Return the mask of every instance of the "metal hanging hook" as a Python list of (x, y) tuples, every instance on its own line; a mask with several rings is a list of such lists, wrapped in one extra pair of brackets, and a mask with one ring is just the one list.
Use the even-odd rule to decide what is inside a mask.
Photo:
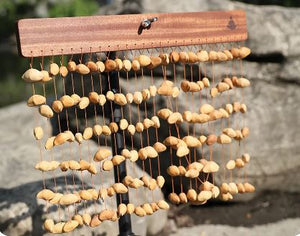
[(154, 18), (145, 19), (141, 22), (138, 30), (138, 34), (140, 35), (144, 29), (148, 29), (146, 30), (150, 29), (152, 23), (158, 20), (158, 17), (152, 17)]

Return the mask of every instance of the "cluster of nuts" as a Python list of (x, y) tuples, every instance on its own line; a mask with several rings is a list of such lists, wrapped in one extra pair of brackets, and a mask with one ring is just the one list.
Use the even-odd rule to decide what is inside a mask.
[(165, 182), (165, 181), (164, 177), (160, 175), (155, 179), (150, 177), (148, 178), (147, 176), (143, 176), (140, 178), (134, 178), (128, 175), (122, 181), (125, 186), (135, 189), (142, 187), (148, 188), (149, 190), (153, 190), (158, 187), (158, 188), (162, 188)]
[(91, 215), (92, 214), (85, 213), (81, 215), (79, 214), (74, 215), (71, 220), (65, 222), (63, 221), (56, 223), (51, 219), (46, 219), (44, 223), (44, 227), (48, 232), (55, 233), (67, 233), (72, 231), (78, 227), (85, 225), (92, 227), (96, 227), (100, 225), (103, 221), (116, 221), (120, 217), (126, 214), (135, 214), (138, 216), (142, 217), (147, 215), (151, 215), (155, 212), (160, 209), (164, 210), (168, 210), (169, 206), (167, 202), (163, 200), (157, 201), (159, 202), (146, 203), (139, 206), (135, 206), (131, 203), (127, 204), (122, 203), (118, 205), (117, 211), (110, 209), (103, 209), (100, 213)]
[(228, 183), (222, 183), (220, 187), (220, 199), (223, 201), (233, 200), (233, 195), (240, 193), (240, 194), (245, 193), (251, 193), (255, 191), (255, 187), (251, 184), (247, 182), (243, 183), (237, 183), (232, 182)]
[(39, 162), (35, 165), (35, 169), (37, 169), (44, 172), (49, 171), (53, 171), (59, 167), (62, 171), (73, 170), (83, 171), (85, 170), (90, 172), (90, 173), (95, 175), (97, 172), (97, 170), (95, 164), (84, 160), (80, 160), (79, 162), (74, 160), (64, 161), (60, 163), (56, 161), (44, 161), (44, 160)]
[(236, 168), (243, 168), (245, 165), (246, 164), (250, 162), (250, 155), (248, 153), (244, 153), (242, 156), (234, 160), (230, 160), (226, 163), (226, 167), (228, 170), (232, 170)]
[(76, 72), (82, 75), (85, 75), (91, 73), (98, 73), (125, 70), (127, 72), (131, 70), (138, 71), (143, 68), (153, 69), (161, 65), (167, 66), (170, 63), (175, 63), (179, 62), (185, 64), (191, 64), (210, 61), (226, 61), (236, 59), (242, 59), (248, 56), (251, 52), (250, 48), (244, 47), (240, 48), (232, 48), (231, 50), (217, 51), (211, 51), (201, 50), (195, 53), (191, 51), (187, 52), (182, 51), (182, 52), (173, 51), (170, 53), (162, 53), (158, 56), (153, 56), (141, 55), (135, 58), (131, 61), (127, 59), (123, 60), (118, 58), (114, 60), (108, 59), (104, 62), (100, 61), (94, 62), (90, 60), (85, 64), (77, 64), (73, 61), (68, 62), (67, 66), (59, 66), (53, 62), (49, 65), (49, 71), (45, 70), (40, 71), (36, 69), (32, 68), (29, 69), (23, 74), (22, 79), (27, 82), (31, 83), (38, 82), (46, 82), (52, 80), (53, 76), (59, 75), (64, 78), (68, 75), (69, 72)]

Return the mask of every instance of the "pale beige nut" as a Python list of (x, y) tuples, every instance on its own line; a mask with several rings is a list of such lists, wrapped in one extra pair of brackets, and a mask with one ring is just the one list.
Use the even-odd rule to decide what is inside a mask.
[(84, 224), (82, 216), (78, 214), (75, 215), (71, 218), (79, 223), (77, 224), (81, 226)]
[(51, 108), (47, 105), (41, 105), (39, 108), (39, 113), (43, 116), (47, 118), (49, 118), (53, 117), (54, 114)]
[(90, 214), (84, 213), (82, 216), (82, 217), (84, 224), (89, 225), (90, 225), (91, 219), (91, 218)]
[(192, 202), (197, 200), (197, 192), (193, 189), (189, 189), (186, 195), (187, 195), (187, 199), (190, 201), (192, 201)]
[(72, 231), (80, 224), (75, 220), (70, 220), (66, 222), (63, 228), (63, 232), (66, 232), (67, 233)]
[(63, 228), (65, 224), (65, 222), (59, 222), (55, 224), (53, 228), (53, 231), (50, 233), (58, 234), (63, 233)]
[(99, 97), (98, 93), (94, 92), (90, 92), (88, 96), (89, 99), (91, 103), (98, 104), (99, 102)]
[(29, 69), (22, 75), (22, 79), (26, 82), (30, 82), (32, 83), (41, 81), (44, 77), (44, 74), (40, 71), (36, 69), (31, 68)]
[(139, 71), (141, 66), (140, 65), (139, 61), (137, 60), (133, 60), (131, 64), (131, 68), (135, 71)]
[(90, 221), (89, 226), (93, 228), (98, 226), (102, 223), (99, 218), (97, 213), (96, 215), (95, 213), (95, 216), (94, 214)]
[(177, 63), (179, 60), (179, 53), (175, 51), (172, 51), (169, 55), (169, 59), (171, 63)]
[(201, 202), (207, 201), (208, 200), (212, 198), (212, 193), (213, 192), (209, 191), (203, 190), (205, 191), (200, 191), (200, 192), (197, 197), (197, 200)]
[(89, 74), (90, 73), (90, 69), (85, 65), (83, 64), (78, 64), (76, 67), (75, 71), (80, 74), (83, 75)]
[(51, 219), (46, 219), (43, 225), (44, 225), (45, 230), (47, 230), (47, 231), (52, 233), (53, 231), (54, 225), (54, 221)]
[(169, 209), (169, 205), (165, 200), (161, 200), (157, 202), (157, 204), (160, 209), (167, 210)]
[(219, 166), (216, 162), (212, 161), (208, 161), (204, 166), (202, 170), (205, 173), (214, 173), (218, 171), (219, 171)]
[(180, 203), (180, 199), (178, 195), (175, 193), (173, 192), (169, 194), (168, 197), (169, 201), (173, 203), (174, 204), (179, 204)]
[(60, 66), (59, 71), (59, 75), (60, 73), (61, 77), (65, 78), (68, 74), (68, 70), (67, 67), (63, 66)]
[(166, 108), (164, 108), (157, 111), (157, 116), (160, 118), (165, 120), (168, 119), (169, 116), (173, 113), (170, 109)]
[(96, 62), (97, 70), (97, 71), (101, 73), (104, 72), (105, 68), (105, 66), (103, 62), (102, 61), (98, 61)]
[(61, 145), (68, 141), (69, 137), (70, 136), (66, 133), (58, 133), (60, 134), (56, 135), (55, 140), (54, 138), (53, 144), (56, 146)]
[(123, 106), (127, 104), (127, 101), (125, 95), (121, 93), (116, 93), (114, 96), (114, 102), (119, 105)]
[(102, 165), (102, 169), (105, 171), (109, 171), (113, 169), (113, 165), (114, 166), (112, 161), (110, 160), (106, 160), (104, 161), (103, 161)]
[(229, 170), (233, 170), (236, 166), (235, 161), (233, 160), (229, 160), (226, 164), (226, 168)]
[(162, 60), (159, 56), (150, 56), (151, 62), (147, 67), (147, 68), (151, 70), (159, 66), (160, 64), (161, 66)]
[(129, 72), (131, 70), (132, 66), (130, 61), (126, 59), (124, 60), (123, 61), (123, 68), (122, 69), (127, 72)]
[(161, 188), (164, 186), (165, 182), (165, 181), (164, 177), (160, 175), (159, 177), (158, 175), (156, 179), (158, 187)]
[(29, 98), (27, 101), (27, 105), (30, 107), (35, 106), (39, 106), (46, 103), (46, 99), (45, 97), (41, 95), (36, 94), (34, 95), (33, 95), (30, 97)]
[(133, 102), (136, 104), (141, 104), (143, 100), (143, 97), (141, 92), (137, 91), (135, 93), (134, 91), (133, 98)]
[(179, 176), (180, 174), (180, 172), (177, 166), (173, 165), (169, 166), (167, 169), (167, 173), (171, 176)]
[(95, 153), (94, 157), (94, 161), (97, 161), (98, 162), (106, 159), (112, 155), (112, 153), (110, 149), (104, 148), (99, 148), (97, 152)]
[(43, 75), (43, 79), (40, 81), (45, 82), (47, 82), (52, 80), (53, 78), (50, 76), (48, 71), (44, 70), (41, 71), (41, 72)]
[(97, 124), (93, 126), (93, 134), (96, 136), (100, 136), (102, 133), (102, 126)]
[(116, 122), (112, 122), (109, 124), (109, 128), (111, 131), (111, 133), (117, 133), (119, 128)]
[(69, 166), (69, 169), (74, 170), (79, 170), (80, 169), (80, 165), (77, 161), (73, 160), (69, 160), (68, 162)]
[(117, 209), (118, 215), (119, 217), (125, 215), (127, 211), (127, 207), (126, 204), (122, 203), (120, 204), (119, 204)]
[(200, 62), (207, 62), (209, 60), (209, 56), (207, 51), (205, 50), (200, 50), (197, 54), (197, 56)]
[(55, 76), (56, 75), (59, 73), (59, 66), (55, 63), (51, 63), (49, 66), (49, 72), (50, 74)]
[(156, 142), (155, 144), (154, 142), (153, 148), (159, 153), (164, 152), (166, 150), (166, 146), (162, 143), (160, 142)]
[(203, 114), (208, 114), (215, 110), (213, 106), (209, 104), (203, 104), (200, 108), (200, 112)]
[(86, 127), (83, 132), (82, 136), (84, 140), (88, 140), (92, 138), (93, 134), (93, 129), (90, 127)]
[(151, 64), (151, 60), (149, 56), (145, 55), (139, 55), (137, 59), (138, 60), (141, 67), (145, 67)]
[(157, 116), (153, 116), (151, 119), (152, 123), (153, 121), (153, 126), (156, 128), (160, 128), (160, 121), (158, 117)]
[(121, 183), (116, 183), (111, 187), (113, 187), (116, 193), (120, 194), (127, 193), (128, 191), (127, 187), (123, 184)]
[(59, 204), (64, 205), (70, 205), (75, 203), (79, 201), (80, 201), (80, 197), (78, 195), (70, 193), (71, 194), (66, 194), (62, 196), (59, 202)]
[(82, 143), (83, 139), (83, 138), (82, 134), (78, 132), (78, 133), (75, 134), (75, 139), (80, 145)]
[(73, 61), (69, 61), (67, 65), (67, 69), (71, 72), (74, 72), (76, 69), (76, 63)]
[(229, 136), (225, 134), (220, 134), (222, 135), (218, 136), (217, 142), (221, 144), (228, 144), (232, 142), (232, 140)]
[(48, 201), (52, 199), (55, 195), (56, 194), (52, 191), (48, 189), (42, 189), (44, 190), (39, 191), (36, 196), (36, 198), (41, 199)]
[(41, 140), (43, 137), (44, 133), (42, 127), (38, 126), (39, 127), (35, 127), (33, 131), (34, 136), (36, 140)]
[(89, 68), (90, 72), (97, 72), (98, 70), (98, 68), (96, 63), (92, 61), (88, 61), (86, 64), (87, 67)]
[(63, 104), (60, 100), (57, 100), (53, 101), (52, 105), (52, 109), (57, 113), (60, 113), (63, 109), (64, 108)]
[(127, 206), (127, 212), (125, 213), (129, 214), (133, 214), (135, 209), (135, 207), (132, 203), (128, 203)]

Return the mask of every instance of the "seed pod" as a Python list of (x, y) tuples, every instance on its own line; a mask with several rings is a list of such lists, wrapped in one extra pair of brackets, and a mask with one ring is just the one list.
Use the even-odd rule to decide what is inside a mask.
[(146, 149), (144, 148), (140, 148), (138, 152), (138, 155), (141, 160), (144, 160), (148, 158), (148, 153)]
[(189, 84), (190, 90), (189, 88), (189, 92), (199, 92), (201, 89), (199, 85), (197, 84), (199, 83), (194, 82), (190, 82)]
[(123, 106), (127, 104), (127, 101), (125, 95), (121, 93), (116, 93), (114, 97), (114, 102), (119, 105)]
[(173, 192), (174, 193), (170, 193), (168, 196), (168, 198), (170, 201), (171, 202), (174, 204), (179, 204), (180, 203), (180, 199), (178, 195), (177, 194)]
[(149, 187), (150, 183), (150, 179), (146, 176), (145, 175), (141, 177), (140, 180), (143, 181), (145, 187)]
[(123, 60), (123, 70), (127, 72), (129, 72), (130, 71), (132, 66), (131, 67), (131, 62), (130, 61), (126, 59), (127, 60)]
[(206, 190), (202, 191), (198, 194), (197, 199), (197, 200), (201, 202), (206, 201), (212, 198), (212, 192), (210, 191), (204, 191)]
[(245, 193), (246, 190), (245, 189), (244, 185), (242, 183), (238, 183), (237, 185), (238, 193)]
[(228, 78), (225, 78), (223, 79), (223, 83), (227, 84), (229, 87), (229, 89), (233, 89), (233, 87), (234, 87), (231, 79), (227, 77)]
[(158, 56), (160, 57), (162, 61), (161, 64), (165, 66), (169, 64), (170, 61), (169, 56), (169, 55), (165, 53), (162, 53)]
[(236, 81), (235, 87), (236, 86), (242, 88), (244, 88), (250, 86), (250, 81), (248, 79), (244, 78), (238, 78)]
[(102, 133), (102, 126), (97, 124), (93, 126), (93, 134), (96, 136), (100, 136)]
[(64, 133), (59, 133), (55, 138), (53, 144), (56, 146), (61, 145), (66, 142), (67, 142), (69, 138), (68, 134)]
[(205, 173), (213, 173), (218, 171), (219, 170), (219, 166), (216, 162), (212, 161), (208, 161), (204, 166), (202, 170)]
[(236, 134), (236, 135), (235, 139), (238, 140), (242, 140), (243, 138), (243, 136), (240, 130), (235, 130)]
[(94, 163), (90, 163), (90, 165), (88, 169), (88, 171), (92, 174), (96, 174), (97, 172), (97, 171), (96, 167)]
[(228, 135), (224, 134), (220, 134), (222, 135), (218, 136), (217, 142), (221, 144), (227, 144), (231, 143), (232, 140), (231, 139)]
[(217, 186), (213, 186), (211, 190), (212, 194), (212, 198), (217, 198), (219, 196), (220, 192), (219, 188)]
[(125, 177), (122, 182), (124, 182), (122, 183), (126, 186), (128, 186), (132, 183), (133, 179), (131, 176), (128, 175), (126, 176)]
[(110, 101), (114, 101), (115, 95), (112, 91), (108, 91), (106, 94), (106, 98)]
[(42, 189), (44, 190), (39, 191), (36, 196), (36, 198), (41, 199), (48, 201), (52, 199), (55, 195), (56, 194), (52, 191), (48, 189)]
[(243, 59), (244, 58), (248, 56), (251, 52), (251, 50), (247, 47), (241, 47), (239, 50), (239, 57)]
[(87, 108), (90, 102), (88, 97), (82, 97), (80, 100), (79, 104), (78, 105), (79, 109), (83, 109)]
[(77, 221), (78, 225), (82, 226), (83, 224), (83, 219), (81, 215), (77, 214), (73, 216), (72, 219), (76, 221)]
[(76, 72), (82, 75), (85, 75), (90, 73), (90, 70), (86, 65), (82, 64), (78, 64), (76, 67)]
[(207, 139), (206, 136), (202, 135), (199, 137), (199, 140), (202, 145), (205, 144)]
[[(103, 62), (102, 61), (98, 61), (94, 64), (96, 64), (97, 70), (95, 70), (101, 73), (104, 72), (105, 68), (105, 66)], [(94, 70), (94, 66), (93, 64), (93, 68)]]
[(172, 90), (172, 98), (175, 98), (179, 96), (180, 92), (179, 88), (177, 87), (173, 87)]
[(74, 142), (75, 141), (75, 137), (71, 131), (67, 130), (68, 131), (64, 131), (64, 132), (67, 136), (68, 137), (67, 140), (69, 142)]
[(190, 82), (187, 80), (183, 80), (181, 83), (181, 89), (185, 92), (189, 92), (190, 90)]
[(61, 76), (61, 77), (65, 78), (67, 76), (68, 72), (68, 71), (67, 67), (63, 66), (60, 66), (59, 71), (59, 72)]
[(149, 89), (143, 89), (142, 92), (143, 101), (145, 101), (149, 99), (150, 99), (151, 95), (150, 97), (150, 93)]
[(187, 199), (192, 202), (197, 200), (197, 194), (195, 190), (193, 189), (189, 189), (187, 193)]
[(73, 61), (69, 61), (67, 65), (67, 69), (71, 72), (74, 72), (76, 69), (76, 63)]
[(196, 138), (192, 136), (185, 136), (183, 139), (183, 140), (187, 145), (189, 147), (199, 147), (201, 146), (201, 142)]
[(168, 96), (172, 96), (173, 92), (172, 87), (168, 86), (160, 86), (157, 91), (157, 92), (159, 95)]
[(189, 59), (189, 57), (188, 53), (187, 53), (183, 51), (184, 52), (180, 52), (179, 55), (179, 61), (184, 64), (188, 63)]
[(179, 53), (175, 51), (172, 51), (169, 55), (169, 59), (171, 63), (177, 63), (179, 60)]
[(78, 103), (79, 103), (81, 99), (79, 95), (75, 94), (72, 94), (71, 97), (73, 101), (73, 105), (78, 105)]
[(155, 212), (160, 209), (157, 204), (158, 203), (152, 202), (154, 203), (150, 203), (150, 205), (152, 209), (153, 212)]
[(90, 127), (86, 127), (84, 130), (83, 135), (82, 135), (84, 140), (88, 140), (92, 138), (93, 134), (93, 129)]
[(70, 205), (75, 203), (80, 200), (79, 196), (75, 194), (65, 194), (67, 195), (63, 195), (59, 202), (59, 204), (64, 205)]
[(122, 70), (123, 66), (123, 63), (121, 59), (117, 58), (114, 60), (116, 64), (116, 71), (118, 71)]
[(133, 96), (133, 102), (137, 104), (141, 104), (143, 100), (142, 93), (138, 91), (136, 91)]
[(52, 108), (56, 113), (60, 113), (63, 109), (63, 107), (64, 107), (62, 102), (59, 100), (55, 100), (52, 104)]
[(236, 165), (235, 166), (235, 161), (233, 160), (229, 160), (226, 165), (226, 167), (229, 171), (230, 170), (234, 169)]
[(98, 214), (97, 214), (95, 215), (91, 218), (91, 220), (89, 226), (91, 227), (95, 227), (99, 226), (102, 222), (100, 220), (98, 216)]
[(79, 170), (80, 169), (80, 165), (77, 161), (71, 160), (68, 161), (69, 167), (69, 169), (74, 170)]
[(227, 135), (231, 138), (232, 138), (236, 137), (236, 133), (234, 129), (230, 128), (225, 128), (225, 130), (224, 128), (222, 132)]
[(35, 139), (38, 140), (42, 139), (44, 134), (42, 127), (39, 126), (34, 128), (34, 133), (33, 131)]
[(151, 120), (153, 123), (153, 127), (158, 128), (160, 128), (160, 122), (158, 117), (157, 116), (153, 116), (151, 119)]
[(129, 187), (136, 189), (144, 185), (144, 182), (137, 178), (136, 178), (134, 179), (133, 179), (131, 183), (130, 182)]
[(79, 193), (80, 198), (83, 200), (92, 200), (93, 198), (92, 194), (88, 191), (86, 190), (81, 190)]
[(191, 122), (192, 118), (192, 114), (191, 111), (184, 111), (183, 116), (183, 120), (187, 122)]
[(208, 135), (206, 140), (206, 144), (209, 146), (214, 144), (217, 140), (217, 136), (213, 134), (209, 135)]
[(53, 79), (52, 78), (51, 76), (50, 76), (48, 71), (44, 70), (41, 71), (41, 72), (43, 75), (43, 79), (40, 81), (45, 82), (47, 82)]
[(44, 96), (40, 95), (36, 95), (38, 94), (34, 95), (33, 95), (28, 99), (27, 104), (30, 107), (35, 106), (39, 106), (46, 103), (46, 98)]
[(150, 158), (154, 158), (158, 156), (158, 152), (151, 146), (146, 146), (145, 149), (147, 153), (147, 156)]
[(232, 104), (226, 104), (225, 110), (230, 114), (234, 113), (233, 112), (233, 108)]
[(45, 145), (45, 149), (47, 150), (51, 149), (54, 145), (54, 141), (56, 137), (54, 136), (50, 137), (49, 137), (46, 142)]
[(169, 116), (173, 113), (170, 109), (164, 108), (162, 109), (161, 109), (158, 111), (157, 112), (158, 117), (165, 120), (168, 119)]
[(190, 178), (197, 178), (199, 175), (199, 171), (198, 171), (195, 169), (190, 169), (185, 173), (185, 177)]
[(75, 139), (80, 145), (82, 143), (83, 139), (82, 134), (78, 132), (78, 133), (75, 134)]
[(124, 149), (121, 151), (121, 155), (125, 157), (126, 159), (130, 159), (131, 155), (130, 151), (128, 149)]
[(250, 155), (248, 153), (244, 153), (242, 156), (242, 161), (243, 159), (244, 163), (249, 163), (250, 161)]
[(189, 164), (187, 168), (188, 170), (193, 169), (197, 170), (199, 173), (203, 168), (203, 164), (199, 162), (195, 161), (196, 162), (191, 162), (193, 163)]
[(178, 138), (177, 138), (173, 136), (170, 136), (166, 138), (163, 142), (166, 146), (175, 146), (177, 145), (179, 141)]
[(49, 232), (53, 232), (54, 225), (54, 221), (51, 219), (46, 219), (44, 223), (44, 227), (46, 231), (47, 230)]
[(102, 169), (105, 171), (110, 171), (113, 167), (113, 162), (110, 160), (106, 160), (104, 161), (103, 161), (102, 165)]
[(206, 77), (205, 76), (202, 80), (203, 83), (205, 87), (210, 87), (210, 82), (208, 78)]
[(229, 193), (232, 195), (234, 195), (238, 193), (238, 189), (236, 184), (232, 182), (228, 184), (229, 188)]
[(245, 138), (249, 136), (249, 128), (247, 127), (243, 127), (245, 128), (242, 128), (241, 132), (243, 137)]
[(220, 51), (217, 52), (218, 60), (219, 61), (227, 61), (228, 57), (227, 56), (224, 52)]
[(239, 58), (240, 56), (240, 54), (239, 56), (240, 52), (239, 48), (231, 48), (231, 50), (230, 51), (234, 58)]
[(146, 213), (146, 215), (152, 215), (153, 213), (153, 211), (151, 205), (148, 203), (144, 203), (142, 206), (142, 207)]
[(155, 189), (157, 187), (157, 183), (155, 179), (150, 179), (149, 186), (148, 187), (151, 191)]
[(129, 134), (133, 136), (135, 133), (136, 129), (134, 125), (130, 124), (127, 129), (129, 133)]
[(108, 196), (107, 189), (103, 188), (100, 188), (99, 193), (99, 198), (101, 198), (103, 200)]
[(181, 113), (177, 112), (172, 113), (170, 116), (169, 116), (167, 120), (169, 124), (173, 124), (178, 123), (176, 124), (183, 122), (183, 119)]
[(53, 117), (54, 114), (53, 113), (52, 109), (47, 105), (41, 105), (39, 108), (39, 113), (43, 116), (47, 118), (49, 118)]
[(111, 135), (111, 131), (109, 127), (107, 125), (103, 125), (102, 128), (102, 133), (106, 136), (107, 136)]
[(200, 112), (203, 114), (208, 114), (215, 110), (213, 106), (209, 104), (203, 104), (200, 108)]
[(123, 184), (121, 183), (116, 183), (111, 187), (113, 187), (116, 193), (120, 194), (127, 193), (128, 191), (127, 187)]
[(189, 51), (191, 52), (188, 52), (188, 62), (191, 63), (195, 63), (199, 61), (199, 59), (197, 55), (193, 52)]
[(117, 209), (118, 215), (119, 217), (125, 215), (127, 211), (127, 207), (124, 203), (120, 203), (122, 204), (119, 204)]
[(97, 92), (90, 92), (88, 97), (89, 97), (90, 102), (95, 103), (93, 104), (98, 104), (99, 102), (99, 96)]
[(238, 158), (235, 160), (235, 164), (237, 168), (241, 168), (245, 166), (245, 165), (244, 161), (240, 158)]
[(106, 159), (110, 156), (111, 156), (112, 153), (110, 152), (112, 151), (106, 148), (99, 148), (97, 152), (95, 153), (94, 157), (94, 161), (98, 162)]
[(219, 94), (219, 92), (217, 88), (211, 88), (210, 93), (211, 97), (214, 98)]
[(140, 133), (143, 132), (144, 128), (144, 127), (143, 123), (139, 122), (138, 122), (135, 127), (135, 130)]
[(178, 175), (183, 176), (184, 176), (186, 172), (186, 170), (184, 166), (181, 165), (179, 166), (178, 167), (180, 174)]
[(91, 220), (91, 216), (89, 214), (85, 213), (82, 215), (82, 217), (84, 224), (89, 225), (90, 225)]
[(84, 160), (80, 160), (79, 164), (80, 166), (80, 170), (88, 170), (91, 164), (88, 162)]
[(180, 173), (178, 167), (174, 165), (172, 165), (167, 168), (167, 173), (171, 176), (179, 176)]
[(58, 204), (63, 195), (64, 194), (59, 193), (55, 193), (54, 197), (50, 200), (50, 203), (53, 204)]
[(165, 181), (164, 177), (160, 175), (159, 177), (158, 175), (156, 179), (158, 187), (161, 188), (162, 188), (165, 182)]
[(218, 83), (217, 88), (218, 92), (222, 92), (226, 91), (230, 89), (230, 87), (227, 83), (223, 82), (219, 82), (221, 83)]
[(213, 189), (214, 185), (208, 181), (206, 181), (200, 185), (200, 190), (203, 191), (211, 191)]
[(53, 228), (53, 231), (50, 233), (58, 234), (59, 233), (63, 233), (63, 228), (65, 224), (65, 222), (58, 222), (60, 223), (56, 223)]
[(137, 208), (136, 206), (134, 212), (137, 216), (141, 217), (146, 216), (146, 212), (145, 211), (141, 206), (137, 206)]
[(105, 66), (105, 70), (106, 72), (110, 72), (116, 70), (117, 66), (116, 62), (114, 60), (108, 59), (104, 62)]
[(138, 159), (138, 152), (136, 150), (132, 150), (130, 151), (131, 155), (130, 160), (132, 162), (136, 162)]
[(135, 71), (139, 71), (141, 66), (138, 60), (133, 60), (131, 64), (132, 69)]
[(169, 205), (165, 200), (161, 200), (157, 202), (157, 204), (160, 209), (167, 210), (169, 209)]
[(145, 55), (139, 55), (137, 59), (141, 67), (145, 67), (151, 64), (151, 60), (150, 57), (149, 57)]
[(125, 213), (129, 214), (132, 214), (134, 212), (135, 208), (135, 207), (132, 203), (128, 203), (127, 206), (127, 212)]
[(158, 153), (163, 152), (166, 150), (166, 146), (163, 144), (159, 142), (156, 142), (153, 146), (154, 148)]
[(222, 183), (220, 187), (221, 192), (226, 194), (227, 193), (228, 193), (230, 188), (228, 184), (226, 183)]
[(148, 118), (145, 118), (143, 122), (144, 129), (148, 129), (154, 125), (154, 122)]
[(180, 202), (181, 203), (187, 203), (188, 201), (186, 194), (183, 192), (182, 192), (177, 196), (179, 196)]
[(188, 155), (190, 152), (189, 148), (185, 146), (181, 146), (177, 149), (176, 154), (178, 157), (182, 157)]
[(242, 113), (246, 113), (247, 112), (247, 108), (246, 104), (241, 104), (240, 107), (240, 112)]
[(111, 133), (115, 133), (118, 132), (119, 127), (118, 126), (116, 122), (112, 122), (109, 124), (109, 128), (111, 131)]
[(211, 50), (208, 54), (209, 56), (209, 60), (212, 61), (217, 61), (218, 60), (218, 56), (217, 52), (212, 50), (212, 52)]
[(200, 62), (205, 62), (209, 60), (209, 56), (207, 52), (208, 51), (202, 50), (198, 52), (197, 55), (198, 58)]
[(224, 50), (223, 53), (227, 56), (227, 60), (232, 60), (233, 58), (233, 56), (229, 50)]
[(46, 161), (42, 161), (40, 162), (35, 165), (35, 169), (37, 169), (43, 171), (49, 171), (51, 170), (51, 166), (50, 162)]
[(114, 164), (115, 166), (121, 164), (124, 160), (125, 162), (125, 157), (124, 157), (120, 155), (115, 155), (112, 159), (113, 166)]

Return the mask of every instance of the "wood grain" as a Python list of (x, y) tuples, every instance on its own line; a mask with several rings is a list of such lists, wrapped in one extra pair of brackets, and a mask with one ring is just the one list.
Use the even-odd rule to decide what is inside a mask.
[[(19, 52), (23, 57), (32, 57), (67, 54), (78, 54), (83, 53), (117, 51), (135, 49), (167, 47), (174, 46), (196, 45), (212, 43), (221, 43), (247, 40), (247, 29), (245, 12), (240, 10), (233, 11), (198, 12), (178, 13), (170, 13), (148, 14), (95, 16), (85, 17), (73, 17), (53, 18), (31, 19), (22, 19), (17, 22), (17, 37)], [(152, 23), (151, 28), (143, 30), (141, 34), (137, 34), (142, 20), (153, 17), (158, 17), (158, 21)]]

